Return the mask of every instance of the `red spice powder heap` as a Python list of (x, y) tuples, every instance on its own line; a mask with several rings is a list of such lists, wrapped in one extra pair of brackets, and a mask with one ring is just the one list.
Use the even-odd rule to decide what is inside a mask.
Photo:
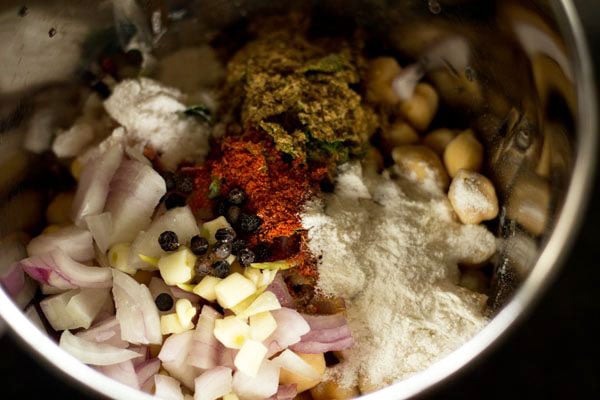
[[(203, 167), (194, 168), (196, 192), (190, 203), (195, 210), (210, 205), (208, 198), (210, 182), (218, 178), (221, 184), (220, 193), (225, 196), (232, 188), (240, 188), (245, 191), (248, 199), (247, 207), (262, 219), (263, 223), (255, 235), (251, 238), (254, 243), (263, 242), (272, 243), (277, 239), (299, 235), (302, 242), (307, 239), (299, 217), (303, 203), (314, 193), (315, 184), (326, 175), (326, 168), (310, 168), (299, 160), (285, 161), (270, 140), (247, 137), (227, 137), (222, 141), (219, 154), (213, 155)], [(298, 264), (302, 274), (311, 275), (316, 273), (310, 254), (301, 246), (300, 252), (291, 258)]]

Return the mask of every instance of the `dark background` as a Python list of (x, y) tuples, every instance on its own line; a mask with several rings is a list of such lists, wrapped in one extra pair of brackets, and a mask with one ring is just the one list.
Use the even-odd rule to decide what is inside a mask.
[[(600, 243), (595, 240), (600, 234), (600, 184), (597, 184), (586, 215), (584, 225), (575, 241), (575, 245), (558, 279), (541, 300), (530, 316), (523, 320), (517, 330), (508, 336), (505, 341), (491, 351), (485, 359), (430, 393), (420, 397), (426, 399), (486, 398), (490, 399), (527, 398), (600, 398), (600, 325), (597, 320), (600, 316)], [(3, 399), (31, 399), (43, 397), (77, 399), (86, 397), (38, 364), (8, 336), (4, 335), (0, 340), (0, 386)], [(596, 49), (600, 49), (600, 4), (593, 0), (575, 0), (586, 29), (591, 50), (597, 65), (600, 65), (600, 54), (594, 54)]]

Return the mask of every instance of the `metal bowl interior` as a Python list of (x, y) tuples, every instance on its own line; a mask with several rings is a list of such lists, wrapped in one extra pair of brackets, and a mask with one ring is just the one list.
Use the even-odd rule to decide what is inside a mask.
[[(403, 60), (418, 60), (429, 67), (427, 77), (437, 88), (443, 103), (458, 122), (476, 129), (486, 147), (488, 172), (498, 189), (502, 211), (498, 223), (493, 227), (501, 240), (496, 260), (489, 306), (492, 318), (489, 324), (466, 344), (416, 376), (363, 396), (367, 398), (390, 399), (406, 398), (433, 388), (493, 347), (530, 310), (557, 273), (577, 230), (586, 206), (595, 166), (597, 117), (595, 88), (588, 50), (573, 4), (568, 0), (492, 1), (464, 0), (346, 1), (298, 2), (285, 6), (272, 1), (201, 1), (152, 2), (145, 10), (128, 1), (116, 20), (111, 3), (91, 6), (78, 1), (38, 1), (24, 7), (12, 0), (0, 7), (4, 39), (0, 48), (4, 72), (0, 77), (0, 240), (18, 232), (39, 230), (47, 198), (38, 185), (40, 178), (52, 173), (43, 169), (45, 156), (44, 140), (49, 141), (54, 129), (73, 117), (73, 91), (82, 79), (82, 70), (100, 45), (118, 45), (119, 32), (133, 25), (158, 57), (179, 46), (203, 43), (211, 38), (214, 32), (264, 12), (284, 12), (289, 8), (311, 8), (313, 12), (331, 17), (334, 25), (344, 21), (363, 28), (376, 47)], [(44, 363), (87, 390), (113, 398), (146, 399), (151, 397), (107, 378), (62, 351), (51, 338), (37, 328), (4, 291), (0, 289), (0, 315), (15, 336)], [(39, 111), (52, 113), (44, 125), (31, 128), (30, 120)], [(102, 34), (113, 33), (105, 43)], [(53, 104), (49, 109), (41, 107), (44, 102)]]

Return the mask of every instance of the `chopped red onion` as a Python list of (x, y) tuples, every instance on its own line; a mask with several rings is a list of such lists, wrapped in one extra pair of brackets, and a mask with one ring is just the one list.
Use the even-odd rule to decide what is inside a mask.
[(90, 232), (99, 249), (102, 253), (106, 253), (110, 246), (112, 233), (112, 214), (109, 212), (105, 212), (100, 214), (86, 217), (85, 221)]
[(295, 310), (288, 308), (280, 308), (282, 309), (271, 311), (271, 312), (277, 323), (277, 328), (265, 341), (269, 350), (267, 358), (286, 348), (300, 341), (302, 336), (309, 332), (310, 328), (309, 325), (302, 316)]
[(213, 334), (214, 328), (215, 320), (221, 318), (221, 314), (214, 310), (212, 307), (205, 305), (199, 317), (193, 337), (191, 348), (187, 360), (187, 364), (203, 369), (210, 369), (216, 367), (220, 361), (219, 357), (224, 348)]
[(187, 364), (187, 358), (191, 348), (194, 331), (189, 330), (178, 334), (174, 334), (168, 337), (165, 341), (158, 356), (161, 361), (164, 368), (172, 376), (177, 379), (189, 389), (194, 389), (194, 380), (198, 374), (199, 370)]
[(148, 288), (144, 285), (137, 282), (130, 276), (117, 270), (113, 270), (113, 293), (116, 309), (116, 317), (120, 324), (122, 339), (134, 344), (162, 344), (162, 336), (160, 328), (160, 320), (158, 310)]
[(152, 387), (154, 383), (154, 376), (159, 372), (160, 366), (160, 360), (156, 358), (145, 361), (137, 365), (134, 364), (135, 372), (137, 376), (139, 386), (143, 391), (150, 392)]
[(132, 244), (130, 252), (129, 263), (133, 268), (147, 268), (147, 264), (139, 258), (139, 254), (154, 258), (158, 258), (167, 253), (161, 249), (158, 240), (159, 235), (165, 231), (172, 231), (176, 233), (181, 244), (188, 245), (192, 236), (199, 235), (199, 229), (194, 216), (190, 208), (186, 206), (184, 207), (177, 207), (167, 211), (162, 215), (154, 219), (150, 227), (145, 231), (139, 233)]
[(91, 161), (83, 168), (73, 203), (72, 213), (72, 217), (76, 225), (84, 228), (85, 225), (84, 217), (101, 213), (104, 209), (109, 191), (110, 183), (121, 163), (123, 156), (123, 151), (121, 146), (113, 146), (107, 150), (97, 158)]
[(26, 250), (22, 240), (15, 236), (9, 236), (0, 241), (0, 284), (11, 298), (19, 307), (23, 308), (29, 304), (36, 292), (37, 286), (32, 280), (25, 276), (24, 272), (18, 261), (27, 256)]
[(321, 376), (314, 368), (295, 353), (287, 348), (278, 356), (271, 361), (276, 365), (287, 370), (288, 371), (293, 373), (307, 378), (313, 380), (319, 380)]
[(232, 391), (232, 371), (230, 368), (222, 367), (216, 367), (202, 373), (200, 376), (195, 379), (195, 389), (194, 400), (215, 400), (226, 395)]
[(267, 288), (267, 290), (273, 292), (277, 298), (282, 307), (295, 308), (295, 303), (288, 289), (287, 285), (283, 279), (280, 273), (277, 273), (273, 281)]
[(342, 326), (333, 328), (317, 330), (312, 330), (301, 338), (301, 342), (313, 342), (330, 343), (344, 339), (352, 336), (350, 329), (347, 324)]
[(314, 315), (302, 314), (303, 318), (307, 321), (309, 325), (311, 330), (316, 330), (329, 329), (341, 327), (348, 324), (345, 317), (341, 312), (336, 314), (324, 315)]
[(292, 400), (296, 397), (297, 393), (297, 385), (295, 384), (290, 384), (286, 385), (279, 385), (277, 393), (269, 398), (269, 400)]
[(132, 345), (128, 347), (129, 350), (137, 352), (141, 357), (137, 358), (133, 360), (133, 364), (136, 369), (142, 364), (149, 360), (150, 358), (150, 351), (148, 346), (140, 345)]
[(73, 260), (62, 249), (58, 248), (51, 252), (43, 255), (30, 257), (21, 261), (20, 264), (23, 269), (30, 277), (39, 282), (63, 290), (72, 289), (80, 287), (97, 288), (105, 288), (111, 286), (112, 278), (110, 269), (95, 267), (90, 267)]
[(235, 371), (238, 368), (235, 365), (234, 361), (238, 351), (237, 349), (228, 348), (224, 347), (221, 347), (222, 350), (220, 354), (218, 364), (229, 368)]
[(272, 362), (268, 360), (264, 360), (256, 376), (257, 377), (251, 377), (238, 370), (234, 373), (233, 382), (233, 390), (241, 399), (248, 400), (256, 400), (267, 399), (277, 393), (278, 388), (280, 368)]
[(132, 242), (140, 232), (146, 229), (150, 224), (153, 213), (161, 198), (166, 192), (166, 185), (164, 179), (153, 168), (138, 161), (130, 160), (124, 160), (116, 172), (110, 184), (110, 189), (106, 203), (105, 211), (112, 212), (113, 230), (111, 244), (123, 242)]
[(138, 389), (140, 388), (138, 377), (135, 371), (132, 361), (128, 360), (117, 364), (115, 364), (97, 367), (97, 370), (101, 372), (105, 375), (115, 380), (133, 388)]
[(154, 375), (155, 389), (155, 397), (164, 400), (183, 400), (184, 398), (180, 385), (180, 382), (170, 376), (162, 375)]
[(27, 246), (27, 251), (29, 256), (40, 256), (51, 252), (57, 248), (63, 250), (66, 255), (76, 261), (86, 261), (94, 259), (94, 251), (92, 237), (91, 233), (88, 231), (73, 225), (61, 228), (53, 232), (48, 233), (44, 233), (32, 239)]
[(291, 346), (290, 348), (295, 351), (302, 353), (313, 354), (317, 354), (324, 353), (330, 351), (339, 351), (347, 349), (352, 347), (354, 343), (353, 337), (348, 337), (342, 338), (336, 341), (326, 343), (318, 342), (300, 342)]
[(92, 327), (86, 330), (78, 332), (76, 336), (89, 341), (108, 344), (118, 348), (128, 348), (129, 343), (121, 339), (121, 334), (120, 325), (116, 318), (113, 316), (92, 326)]
[(57, 331), (68, 329), (89, 328), (92, 323), (97, 316), (102, 307), (109, 297), (109, 288), (101, 288), (99, 289), (79, 289), (73, 290), (46, 298), (40, 302), (40, 307), (53, 329)]
[(74, 336), (70, 331), (66, 330), (61, 334), (59, 345), (63, 349), (82, 362), (91, 365), (110, 365), (120, 363), (141, 356), (132, 350), (118, 348), (104, 343), (97, 343)]

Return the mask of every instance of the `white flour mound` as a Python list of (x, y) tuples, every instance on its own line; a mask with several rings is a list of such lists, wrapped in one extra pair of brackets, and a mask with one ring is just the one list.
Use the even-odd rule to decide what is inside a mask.
[[(183, 102), (184, 96), (179, 90), (167, 86), (148, 78), (124, 80), (115, 86), (111, 95), (103, 104), (109, 115), (125, 128), (125, 138), (128, 144), (133, 144), (142, 147), (148, 144), (162, 155), (161, 160), (167, 168), (173, 169), (182, 161), (202, 161), (209, 149), (208, 139), (210, 134), (210, 128), (193, 117), (183, 115), (186, 108)], [(107, 143), (112, 142), (119, 138), (108, 137)], [(123, 132), (117, 132), (116, 135), (123, 135)]]
[(456, 222), (446, 197), (423, 196), (409, 181), (392, 181), (387, 174), (363, 176), (360, 164), (346, 164), (340, 172), (335, 192), (308, 204), (302, 217), (304, 227), (308, 229), (309, 247), (314, 254), (322, 256), (318, 286), (323, 293), (346, 298), (348, 318), (355, 342), (354, 347), (344, 352), (344, 361), (330, 370), (330, 376), (346, 387), (357, 385), (364, 392), (407, 377), (426, 368), (442, 356), (456, 349), (485, 325), (487, 320), (482, 313), (486, 297), (458, 286), (459, 274), (457, 263), (465, 260), (482, 262), (495, 252), (495, 238), (484, 226), (464, 225)]

